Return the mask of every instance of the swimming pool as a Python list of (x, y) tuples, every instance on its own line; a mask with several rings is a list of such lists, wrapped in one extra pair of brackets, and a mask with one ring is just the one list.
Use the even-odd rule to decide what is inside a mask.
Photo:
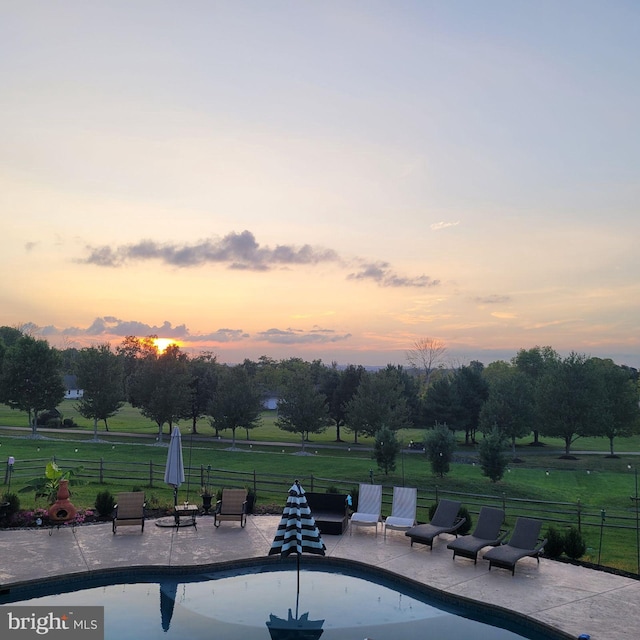
[[(570, 637), (494, 608), (484, 609), (463, 600), (457, 602), (450, 596), (438, 596), (395, 576), (342, 562), (333, 565), (324, 559), (321, 563), (305, 562), (298, 578), (294, 562), (244, 562), (237, 567), (206, 571), (110, 572), (77, 580), (58, 580), (17, 588), (0, 596), (0, 604), (59, 607), (104, 606), (105, 639), (112, 640), (169, 639), (263, 640), (287, 638), (335, 640), (368, 638), (455, 640), (486, 637), (496, 640), (560, 640)], [(291, 628), (298, 630), (304, 626), (303, 634), (291, 635)]]

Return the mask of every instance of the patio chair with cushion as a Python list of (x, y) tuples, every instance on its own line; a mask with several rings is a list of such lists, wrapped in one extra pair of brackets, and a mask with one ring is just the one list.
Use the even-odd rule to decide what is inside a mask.
[(381, 520), (382, 496), (382, 485), (360, 484), (359, 487), (357, 511), (352, 514), (350, 521), (351, 525), (349, 529), (351, 535), (353, 526), (375, 526), (377, 536), (378, 528), (378, 524)]
[(387, 529), (396, 530), (408, 530), (416, 524), (417, 499), (417, 489), (409, 487), (394, 487), (393, 492), (392, 511), (391, 515), (386, 518), (384, 524), (384, 530), (385, 538)]
[(118, 493), (116, 498), (117, 502), (114, 506), (112, 525), (113, 534), (115, 534), (118, 526), (140, 526), (142, 531), (144, 530), (145, 516), (144, 508), (145, 508), (144, 492), (138, 491), (136, 492), (124, 492)]
[(433, 539), (443, 533), (453, 533), (457, 538), (457, 530), (466, 522), (466, 518), (457, 516), (461, 506), (461, 502), (444, 499), (441, 499), (438, 504), (430, 523), (416, 525), (405, 532), (406, 536), (410, 537), (412, 547), (415, 542), (427, 545), (432, 549)]
[(473, 559), (476, 565), (478, 552), (485, 547), (499, 545), (507, 535), (507, 531), (502, 529), (502, 525), (504, 521), (505, 514), (502, 509), (483, 506), (480, 511), (476, 527), (472, 534), (458, 537), (447, 545), (447, 548), (453, 550), (453, 560), (457, 555), (468, 558)]
[(516, 562), (525, 557), (535, 557), (538, 563), (547, 541), (546, 539), (540, 540), (540, 533), (542, 524), (540, 520), (523, 517), (518, 517), (512, 535), (507, 543), (489, 550), (483, 557), (489, 561), (489, 570), (494, 566), (511, 570), (514, 576)]
[(214, 526), (219, 528), (221, 521), (239, 521), (243, 528), (246, 523), (247, 501), (247, 491), (244, 489), (239, 489), (223, 488), (221, 499), (217, 501), (214, 516)]

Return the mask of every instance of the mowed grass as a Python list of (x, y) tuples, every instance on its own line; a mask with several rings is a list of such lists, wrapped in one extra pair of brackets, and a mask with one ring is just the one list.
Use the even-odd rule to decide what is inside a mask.
[[(126, 433), (155, 438), (158, 434), (158, 426), (129, 404), (125, 404), (119, 412), (108, 421), (110, 434)], [(300, 436), (279, 429), (275, 424), (277, 416), (276, 411), (266, 411), (262, 414), (260, 426), (249, 431), (248, 437), (252, 440), (268, 442), (289, 442), (295, 445), (300, 445)], [(328, 444), (341, 446), (347, 449), (355, 444), (354, 434), (345, 428), (341, 429), (341, 443), (336, 442), (336, 427), (330, 427), (322, 433), (312, 435), (310, 446)], [(543, 455), (546, 450), (564, 450), (564, 442), (557, 438), (541, 438), (544, 447), (531, 447), (532, 435), (517, 441), (518, 455), (531, 454)], [(87, 432), (93, 434), (94, 427), (93, 421), (82, 417), (77, 410), (75, 400), (64, 400), (58, 408), (65, 418), (72, 418), (77, 425), (77, 433)], [(0, 426), (29, 427), (27, 413), (12, 410), (8, 406), (0, 404)], [(609, 452), (610, 446), (607, 438), (578, 438), (572, 446), (572, 451)], [(621, 454), (640, 451), (640, 435), (614, 440), (614, 453)], [(411, 441), (420, 442), (424, 439), (425, 429), (404, 429), (398, 432), (398, 439), (406, 445)], [(197, 423), (197, 433), (215, 438), (215, 432), (207, 419), (200, 419)], [(247, 439), (247, 432), (243, 429), (236, 429), (236, 438), (239, 443)], [(358, 444), (372, 446), (374, 439), (359, 435)], [(180, 425), (183, 434), (191, 430), (191, 421), (183, 420)], [(107, 434), (103, 423), (98, 423), (98, 431), (101, 438)], [(222, 438), (231, 438), (231, 431), (221, 432)], [(169, 427), (164, 425), (163, 437), (169, 436)], [(462, 440), (463, 434), (458, 433), (458, 438)]]

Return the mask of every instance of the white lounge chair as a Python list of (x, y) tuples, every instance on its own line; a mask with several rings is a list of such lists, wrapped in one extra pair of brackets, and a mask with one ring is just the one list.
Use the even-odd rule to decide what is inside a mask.
[(384, 530), (385, 538), (387, 529), (396, 530), (408, 530), (416, 524), (417, 499), (417, 489), (409, 487), (394, 487), (393, 491), (392, 514), (385, 519), (384, 526)]
[(350, 524), (350, 536), (352, 532), (352, 526), (375, 526), (377, 536), (378, 528), (378, 524), (381, 520), (382, 496), (382, 485), (360, 484), (359, 487), (357, 511), (351, 515)]

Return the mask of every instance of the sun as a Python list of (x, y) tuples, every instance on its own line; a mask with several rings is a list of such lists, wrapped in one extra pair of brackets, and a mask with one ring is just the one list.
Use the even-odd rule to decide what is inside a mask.
[(158, 351), (158, 353), (162, 353), (166, 350), (168, 346), (173, 345), (181, 346), (177, 340), (173, 339), (163, 338), (153, 338), (153, 342)]

